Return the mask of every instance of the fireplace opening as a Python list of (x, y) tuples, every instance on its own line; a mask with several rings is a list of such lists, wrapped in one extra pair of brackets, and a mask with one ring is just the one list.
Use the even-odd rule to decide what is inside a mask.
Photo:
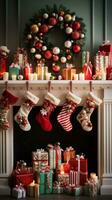
[[(14, 143), (13, 141), (14, 147), (14, 168), (15, 166), (17, 161), (22, 160), (23, 160), (30, 166), (32, 166), (32, 151), (34, 151), (39, 148), (46, 148), (48, 144), (54, 144), (59, 141), (63, 150), (67, 147), (72, 146), (76, 150), (76, 154), (79, 154), (84, 153), (88, 159), (88, 171), (89, 173), (94, 172), (97, 174), (98, 170), (97, 168), (98, 160), (97, 154), (98, 132), (98, 109), (95, 109), (91, 116), (91, 121), (93, 125), (93, 127), (92, 131), (88, 132), (84, 131), (79, 123), (76, 119), (77, 114), (79, 113), (82, 108), (81, 106), (78, 107), (71, 117), (71, 122), (73, 126), (73, 127), (72, 131), (68, 132), (64, 131), (60, 125), (57, 121), (57, 116), (60, 111), (62, 107), (63, 106), (58, 106), (55, 110), (50, 116), (50, 120), (53, 126), (53, 128), (51, 132), (44, 132), (41, 128), (39, 124), (37, 122), (35, 118), (37, 113), (39, 112), (40, 108), (39, 106), (35, 106), (31, 111), (28, 117), (29, 121), (31, 125), (31, 130), (27, 132), (21, 130), (18, 125), (15, 121), (13, 121), (14, 127)], [(19, 109), (19, 106), (14, 106), (13, 109), (13, 116), (16, 116), (15, 115)]]

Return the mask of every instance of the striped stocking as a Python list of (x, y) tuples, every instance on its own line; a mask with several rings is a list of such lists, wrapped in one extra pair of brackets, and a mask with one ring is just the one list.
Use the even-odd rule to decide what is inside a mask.
[(63, 128), (64, 130), (68, 132), (72, 130), (72, 125), (70, 121), (71, 114), (74, 112), (77, 106), (77, 104), (79, 104), (81, 100), (81, 98), (77, 96), (70, 92), (69, 92), (66, 97), (66, 101), (63, 106), (61, 111), (57, 117), (57, 120)]

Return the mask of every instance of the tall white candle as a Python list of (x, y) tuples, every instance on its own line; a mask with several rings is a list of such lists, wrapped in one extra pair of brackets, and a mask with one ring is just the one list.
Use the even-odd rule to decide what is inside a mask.
[(12, 74), (11, 78), (12, 76), (12, 80), (16, 80), (17, 77), (16, 74)]
[(85, 80), (85, 76), (84, 73), (79, 73), (79, 80)]
[(33, 80), (37, 80), (38, 78), (37, 73), (34, 73), (33, 76)]
[(74, 74), (74, 80), (78, 80), (78, 74)]

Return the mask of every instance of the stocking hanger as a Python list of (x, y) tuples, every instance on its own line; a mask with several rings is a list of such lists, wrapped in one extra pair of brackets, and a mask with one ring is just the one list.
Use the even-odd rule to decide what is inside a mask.
[(29, 83), (30, 82), (26, 81), (26, 89), (28, 92), (29, 88)]
[(8, 81), (6, 81), (5, 84), (5, 88), (7, 91), (8, 87)]
[(92, 81), (90, 81), (89, 84), (90, 88), (90, 92), (92, 92)]
[(50, 92), (51, 88), (51, 81), (48, 81), (48, 92)]
[(72, 92), (72, 81), (70, 81), (70, 92)]

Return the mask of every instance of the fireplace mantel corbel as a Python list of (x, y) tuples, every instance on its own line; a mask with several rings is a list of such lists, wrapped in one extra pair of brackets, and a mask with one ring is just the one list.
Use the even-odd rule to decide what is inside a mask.
[[(104, 81), (96, 80), (92, 82), (92, 91), (99, 97), (104, 101), (98, 108), (98, 164), (98, 175), (101, 181), (101, 194), (112, 194), (112, 80)], [(9, 194), (10, 190), (8, 186), (8, 178), (13, 169), (13, 109), (10, 109), (9, 114), (10, 129), (6, 132), (2, 131), (0, 133), (0, 194)], [(27, 82), (28, 84), (28, 89), (40, 98), (38, 105), (42, 104), (44, 96), (48, 90), (49, 85), (47, 80), (29, 81), (28, 82), (24, 80), (20, 81), (13, 81), (9, 80), (7, 83), (8, 90), (19, 97), (19, 100), (17, 104), (19, 106), (21, 102), (21, 98), (24, 94), (27, 89)], [(64, 103), (66, 93), (70, 90), (70, 80), (52, 80), (50, 83), (50, 92), (52, 93), (60, 99), (60, 105)], [(82, 98), (82, 104), (84, 99), (90, 90), (90, 81), (84, 81), (71, 81), (72, 89), (73, 93), (74, 93)], [(6, 87), (6, 82), (0, 80), (0, 95)]]

